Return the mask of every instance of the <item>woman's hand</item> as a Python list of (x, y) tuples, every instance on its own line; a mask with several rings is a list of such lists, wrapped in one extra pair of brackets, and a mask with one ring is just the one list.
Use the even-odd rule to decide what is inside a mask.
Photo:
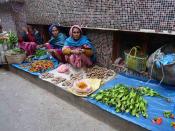
[(22, 31), (24, 31), (27, 35), (28, 33), (28, 29), (26, 27), (22, 27)]
[(50, 53), (54, 53), (55, 51), (55, 49), (48, 49), (49, 54)]
[(86, 45), (83, 45), (84, 48), (89, 49), (91, 48), (89, 46), (85, 44)]
[(79, 53), (85, 53), (85, 50), (83, 49), (78, 50), (81, 52)]
[(76, 54), (79, 53), (75, 50), (71, 50), (71, 54)]
[(36, 49), (37, 48), (38, 49), (43, 47), (45, 45), (37, 45)]
[(45, 46), (45, 47), (49, 45), (49, 43), (46, 43), (42, 45)]
[(71, 50), (71, 53), (74, 54), (79, 54), (83, 53), (84, 50), (82, 49), (74, 49), (76, 50)]

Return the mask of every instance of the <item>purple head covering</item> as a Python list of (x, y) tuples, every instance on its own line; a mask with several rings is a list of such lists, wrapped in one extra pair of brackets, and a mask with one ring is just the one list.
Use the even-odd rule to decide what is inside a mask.
[(55, 24), (57, 23), (52, 24), (49, 28), (49, 33), (52, 37), (52, 31), (53, 27), (56, 27), (58, 30), (62, 28), (61, 27), (59, 23)]

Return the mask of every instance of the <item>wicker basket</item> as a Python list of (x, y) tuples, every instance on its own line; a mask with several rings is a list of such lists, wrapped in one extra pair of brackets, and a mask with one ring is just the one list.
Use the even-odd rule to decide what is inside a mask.
[[(126, 66), (130, 69), (140, 72), (145, 71), (146, 69), (146, 64), (148, 56), (138, 57), (137, 55), (138, 51), (138, 47), (133, 47), (129, 52), (129, 53), (125, 51), (124, 53), (125, 55), (125, 60)], [(135, 55), (131, 55), (131, 53), (133, 54)]]
[(20, 64), (25, 60), (26, 56), (26, 54), (21, 54), (13, 55), (6, 53), (6, 55), (5, 53), (6, 59), (8, 63), (9, 64)]

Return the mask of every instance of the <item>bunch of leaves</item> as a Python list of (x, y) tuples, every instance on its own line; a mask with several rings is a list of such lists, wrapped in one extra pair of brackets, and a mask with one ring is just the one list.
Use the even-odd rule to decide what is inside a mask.
[(15, 49), (11, 49), (7, 51), (6, 52), (7, 55), (14, 55), (25, 54), (25, 51), (18, 48), (13, 48)]
[(142, 97), (145, 96), (156, 96), (165, 98), (155, 91), (154, 90), (147, 87), (133, 88), (135, 87), (128, 87), (122, 84), (117, 84), (119, 85), (116, 85), (112, 88), (100, 91), (96, 94), (91, 95), (91, 97), (112, 107), (115, 107), (115, 111), (118, 112), (124, 112), (129, 113), (133, 116), (139, 117), (141, 115), (145, 117), (146, 118), (148, 117), (147, 110), (147, 105), (148, 107), (147, 101)]
[(40, 50), (36, 50), (35, 57), (39, 57), (43, 56), (47, 54), (47, 51), (45, 50), (38, 49)]
[(12, 32), (9, 32), (8, 34), (8, 38), (7, 42), (9, 45), (9, 46), (11, 49), (15, 47), (17, 42), (18, 42), (18, 38), (16, 34)]
[(163, 112), (164, 117), (166, 118), (170, 118), (174, 119), (174, 114), (173, 113), (169, 111), (164, 111), (166, 112)]
[(11, 43), (17, 43), (18, 42), (18, 38), (16, 34), (12, 32), (9, 32), (8, 35), (8, 41)]
[(25, 51), (19, 48), (15, 48), (11, 50), (16, 54), (24, 54), (25, 52)]
[(115, 86), (113, 87), (115, 88), (105, 89), (107, 90), (102, 90), (96, 94), (90, 96), (93, 98), (106, 104), (110, 106), (115, 107), (115, 111), (118, 112), (124, 112), (129, 113), (133, 116), (139, 117), (141, 113), (146, 119), (148, 117), (147, 110), (147, 101), (143, 99), (143, 97), (139, 94), (135, 88), (129, 88), (124, 85), (120, 84)]
[(0, 45), (3, 44), (4, 44), (4, 40), (1, 40), (0, 38)]
[(163, 96), (157, 92), (150, 88), (146, 87), (139, 87), (138, 89), (140, 94), (142, 95), (149, 96), (159, 97), (167, 101), (167, 102), (171, 102), (171, 100), (170, 99)]

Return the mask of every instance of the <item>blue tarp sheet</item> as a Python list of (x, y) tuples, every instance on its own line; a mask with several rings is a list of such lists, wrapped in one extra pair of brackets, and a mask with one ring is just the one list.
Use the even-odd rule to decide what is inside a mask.
[[(116, 113), (114, 108), (112, 107), (110, 107), (89, 97), (84, 99), (91, 103), (96, 105), (104, 110), (108, 111), (109, 112), (126, 120), (141, 126), (149, 130), (160, 131), (167, 131), (174, 130), (173, 127), (171, 127), (170, 123), (174, 120), (172, 119), (164, 118), (163, 116), (163, 112), (166, 111), (173, 111), (171, 112), (175, 113), (175, 87), (168, 86), (164, 85), (159, 85), (155, 83), (147, 83), (143, 81), (135, 79), (130, 77), (131, 78), (121, 75), (117, 75), (116, 78), (110, 81), (104, 85), (98, 90), (94, 93), (96, 93), (100, 90), (111, 88), (115, 85), (118, 84), (124, 84), (130, 86), (138, 87), (139, 86), (146, 86), (151, 88), (158, 92), (162, 95), (171, 99), (172, 101), (173, 102), (169, 103), (162, 99), (157, 97), (143, 97), (147, 100), (148, 104), (148, 114), (149, 116), (146, 120), (144, 117), (140, 116), (139, 118), (131, 116), (130, 114), (126, 113)], [(151, 120), (156, 117), (162, 117), (163, 119), (163, 123), (160, 125), (153, 124)]]
[[(31, 72), (30, 73), (29, 68), (24, 68), (20, 66), (22, 64), (12, 64), (12, 66), (19, 69), (29, 73), (32, 75), (38, 76), (42, 73), (38, 72)], [(54, 64), (54, 68), (57, 68), (58, 66), (58, 64), (59, 62), (53, 58), (51, 60)], [(23, 65), (27, 64), (29, 63), (23, 63)]]

